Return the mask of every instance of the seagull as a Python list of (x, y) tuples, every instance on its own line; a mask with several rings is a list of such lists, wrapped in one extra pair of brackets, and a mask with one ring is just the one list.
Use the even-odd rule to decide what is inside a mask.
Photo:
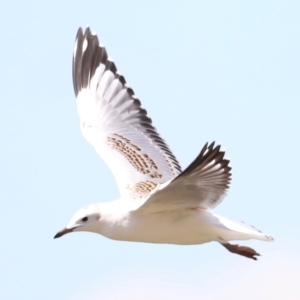
[(229, 243), (229, 241), (254, 239), (271, 242), (273, 238), (242, 222), (234, 221), (212, 213), (211, 209), (217, 206), (226, 195), (231, 179), (231, 169), (228, 159), (224, 158), (225, 152), (221, 150), (221, 146), (214, 143), (206, 143), (197, 158), (183, 171), (178, 161), (166, 143), (157, 132), (141, 103), (116, 67), (103, 45), (99, 43), (98, 36), (88, 28), (84, 31), (79, 27), (75, 42), (73, 57), (73, 82), (82, 133), (108, 165), (116, 178), (121, 198), (114, 201), (91, 204), (79, 210), (71, 219), (67, 226), (53, 237), (58, 238), (68, 233), (84, 231), (97, 233), (114, 240), (166, 244), (189, 245), (201, 244), (214, 241), (219, 243), (231, 252), (256, 260), (259, 255), (253, 248)]

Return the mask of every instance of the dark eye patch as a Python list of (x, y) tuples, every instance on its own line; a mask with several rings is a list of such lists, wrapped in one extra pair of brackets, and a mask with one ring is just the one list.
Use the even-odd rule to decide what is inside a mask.
[(84, 222), (86, 222), (88, 219), (88, 217), (83, 217), (82, 220)]

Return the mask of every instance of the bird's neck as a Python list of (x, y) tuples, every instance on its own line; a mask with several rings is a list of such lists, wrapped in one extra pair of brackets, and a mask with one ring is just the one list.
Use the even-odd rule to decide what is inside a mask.
[(99, 203), (99, 210), (100, 214), (99, 225), (97, 232), (109, 238), (115, 239), (119, 239), (118, 236), (121, 235), (125, 228), (129, 226), (131, 213), (134, 208), (135, 208), (136, 204), (127, 203), (123, 201), (119, 200), (103, 203)]

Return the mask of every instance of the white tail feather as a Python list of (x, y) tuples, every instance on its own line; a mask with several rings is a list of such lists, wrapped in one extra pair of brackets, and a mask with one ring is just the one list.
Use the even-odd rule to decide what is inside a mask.
[(217, 218), (220, 223), (220, 226), (230, 230), (225, 236), (222, 235), (221, 239), (230, 240), (238, 240), (255, 239), (265, 241), (272, 241), (275, 239), (274, 238), (263, 233), (259, 230), (254, 227), (241, 222), (225, 218), (221, 216), (215, 214), (211, 214)]

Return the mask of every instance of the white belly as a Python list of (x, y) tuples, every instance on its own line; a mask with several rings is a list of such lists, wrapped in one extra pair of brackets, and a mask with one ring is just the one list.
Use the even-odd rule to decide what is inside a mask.
[(184, 211), (178, 211), (155, 213), (147, 215), (140, 215), (133, 212), (127, 218), (125, 222), (118, 222), (118, 224), (111, 226), (103, 232), (105, 236), (112, 239), (119, 240), (154, 243), (183, 244), (181, 245), (194, 244), (200, 244), (215, 240), (219, 240), (218, 236), (220, 229), (214, 223), (214, 217), (207, 211), (199, 209), (192, 209)]

